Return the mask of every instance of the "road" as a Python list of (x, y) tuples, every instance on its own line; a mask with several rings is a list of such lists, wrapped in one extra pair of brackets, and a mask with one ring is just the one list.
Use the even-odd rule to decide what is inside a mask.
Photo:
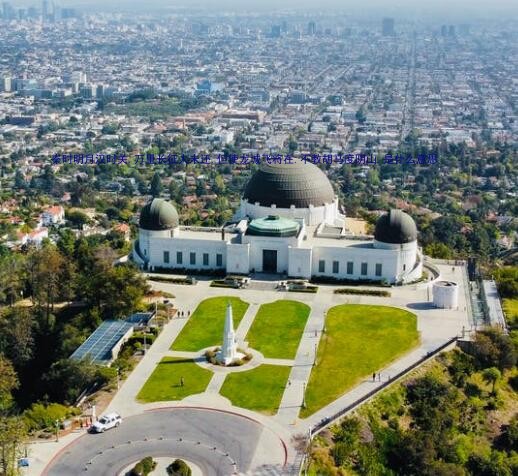
[[(282, 441), (259, 423), (250, 419), (227, 412), (209, 410), (198, 408), (176, 408), (151, 411), (124, 419), (120, 427), (110, 430), (103, 434), (85, 434), (76, 440), (57, 455), (44, 472), (43, 476), (68, 476), (82, 472), (99, 476), (116, 476), (126, 467), (146, 456), (184, 458), (191, 461), (200, 467), (205, 476), (226, 476), (234, 474), (281, 474), (285, 458), (285, 449)], [(259, 452), (266, 451), (264, 458), (255, 454), (258, 446), (262, 447)], [(264, 440), (268, 441), (267, 448), (264, 448)]]

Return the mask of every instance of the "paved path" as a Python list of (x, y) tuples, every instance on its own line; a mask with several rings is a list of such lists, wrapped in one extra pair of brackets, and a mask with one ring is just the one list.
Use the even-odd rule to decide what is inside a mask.
[(206, 392), (208, 393), (212, 393), (219, 394), (219, 392), (225, 380), (227, 374), (219, 373), (215, 373), (212, 378), (207, 387)]
[(265, 358), (264, 358), (263, 363), (266, 364), (284, 366), (293, 366), (294, 364), (294, 360), (288, 359)]
[(239, 325), (236, 331), (236, 340), (239, 346), (245, 346), (245, 339), (248, 332), (252, 324), (257, 312), (260, 305), (256, 303), (251, 303), (248, 308)]
[(308, 381), (316, 356), (315, 352), (321, 335), (321, 331), (324, 326), (325, 313), (330, 304), (324, 302), (313, 303), (296, 355), (294, 365), (290, 373), (289, 380), (291, 384), (286, 387), (277, 415), (274, 418), (280, 423), (286, 425), (292, 424), (297, 419), (302, 401), (304, 386)]

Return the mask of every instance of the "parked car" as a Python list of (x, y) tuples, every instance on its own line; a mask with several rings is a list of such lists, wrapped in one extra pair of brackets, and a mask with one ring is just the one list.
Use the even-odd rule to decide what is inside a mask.
[(91, 433), (102, 433), (107, 430), (112, 428), (117, 427), (121, 424), (122, 420), (121, 416), (116, 413), (110, 413), (103, 416), (98, 420), (94, 423), (92, 425), (90, 429)]

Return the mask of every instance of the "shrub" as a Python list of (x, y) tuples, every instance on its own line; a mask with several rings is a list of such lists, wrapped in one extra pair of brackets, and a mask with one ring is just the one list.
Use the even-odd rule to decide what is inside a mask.
[(129, 472), (130, 476), (146, 476), (154, 470), (157, 464), (151, 457), (146, 457), (136, 464), (134, 468)]
[(295, 292), (312, 293), (316, 293), (318, 290), (318, 286), (307, 286), (303, 288), (289, 288), (288, 291), (291, 292)]
[(390, 283), (385, 280), (374, 280), (362, 279), (356, 280), (344, 278), (342, 279), (329, 276), (312, 276), (310, 281), (314, 283), (331, 284), (343, 284), (355, 286), (364, 285), (384, 287), (390, 287)]
[(132, 347), (134, 347), (137, 342), (141, 344), (142, 346), (144, 343), (144, 336), (145, 334), (146, 346), (148, 346), (152, 345), (156, 337), (153, 333), (149, 333), (137, 332), (138, 333), (134, 333), (127, 341), (127, 344)]
[(36, 403), (24, 412), (23, 417), (30, 431), (40, 430), (50, 428), (54, 428), (56, 420), (61, 421), (72, 416), (80, 414), (82, 412), (77, 408), (73, 407), (69, 407), (56, 403), (45, 405), (41, 403)]
[(183, 460), (177, 459), (167, 467), (167, 473), (171, 476), (191, 476), (192, 473), (190, 467)]
[(509, 384), (514, 391), (518, 392), (518, 375), (516, 375), (509, 378), (508, 381)]
[(365, 295), (385, 297), (390, 297), (391, 295), (390, 291), (380, 290), (355, 289), (351, 288), (343, 288), (334, 290), (334, 294), (342, 294), (361, 295)]
[(516, 355), (513, 343), (510, 337), (504, 334), (500, 331), (496, 329), (488, 329), (483, 331), (477, 332), (475, 340), (472, 347), (472, 352), (475, 359), (475, 364), (478, 369), (483, 369), (491, 367), (495, 367), (502, 371), (505, 369), (513, 367), (516, 363)]
[(228, 282), (227, 282), (224, 280), (213, 280), (211, 283), (210, 287), (230, 288), (237, 288), (237, 286)]
[(97, 370), (98, 381), (101, 386), (103, 386), (110, 383), (111, 382), (116, 378), (117, 374), (117, 368), (115, 367), (99, 367), (98, 372)]
[(189, 285), (193, 284), (192, 280), (188, 278), (174, 278), (158, 276), (151, 276), (147, 278), (149, 281), (162, 282), (177, 284)]

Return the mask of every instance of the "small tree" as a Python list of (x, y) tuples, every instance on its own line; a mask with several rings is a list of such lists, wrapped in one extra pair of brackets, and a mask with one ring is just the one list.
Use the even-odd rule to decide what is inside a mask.
[(482, 377), (486, 383), (491, 384), (492, 384), (492, 391), (491, 393), (495, 394), (495, 386), (497, 382), (501, 379), (501, 373), (499, 369), (495, 367), (490, 367), (492, 368), (485, 369), (482, 374)]
[(163, 187), (162, 184), (160, 176), (156, 171), (151, 181), (150, 190), (150, 194), (154, 197), (158, 197), (161, 195)]
[(171, 476), (191, 476), (192, 473), (190, 467), (184, 461), (180, 459), (175, 459), (167, 468), (167, 473)]

